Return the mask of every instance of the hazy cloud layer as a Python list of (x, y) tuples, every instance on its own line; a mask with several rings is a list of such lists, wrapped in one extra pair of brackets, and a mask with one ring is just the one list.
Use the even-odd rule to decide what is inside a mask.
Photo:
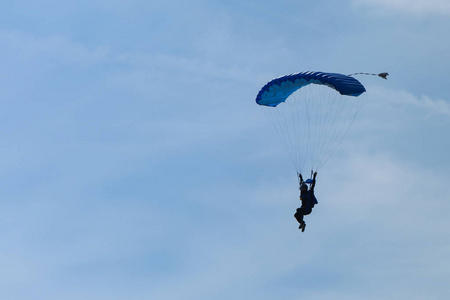
[[(450, 27), (447, 4), (437, 1), (359, 1), (295, 3), (289, 0), (266, 5), (259, 1), (235, 2), (188, 2), (132, 1), (126, 2), (84, 1), (79, 3), (29, 2), (5, 4), (0, 12), (0, 128), (0, 163), (1, 299), (300, 299), (409, 299), (444, 298), (448, 294), (449, 262), (449, 186), (448, 133), (450, 113), (447, 78), (449, 43), (444, 37)], [(318, 205), (306, 219), (308, 229), (301, 234), (293, 215), (299, 204), (296, 176), (271, 124), (255, 103), (256, 94), (266, 82), (277, 76), (310, 70), (350, 73), (361, 71), (391, 73), (386, 81), (374, 76), (357, 77), (367, 88), (366, 104), (340, 148), (319, 173), (317, 188)]]
[(358, 5), (365, 5), (380, 9), (384, 11), (390, 12), (401, 13), (399, 14), (409, 13), (415, 15), (450, 15), (450, 3), (445, 0), (390, 0), (354, 0), (354, 3)]

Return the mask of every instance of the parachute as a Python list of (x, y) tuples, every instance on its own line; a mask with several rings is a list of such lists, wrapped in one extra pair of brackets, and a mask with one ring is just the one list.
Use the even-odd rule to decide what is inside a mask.
[(283, 76), (272, 80), (260, 90), (256, 98), (256, 103), (261, 107), (271, 120), (298, 174), (308, 168), (313, 172), (321, 168), (338, 148), (347, 133), (355, 118), (364, 106), (366, 98), (359, 96), (367, 91), (364, 86), (356, 79), (350, 76), (335, 73), (313, 72), (302, 72)]

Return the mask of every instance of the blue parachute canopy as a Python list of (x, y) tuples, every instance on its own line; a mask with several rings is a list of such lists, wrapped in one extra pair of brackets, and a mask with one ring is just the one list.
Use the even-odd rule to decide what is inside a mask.
[(346, 75), (335, 73), (313, 72), (300, 72), (302, 73), (291, 74), (274, 79), (267, 83), (260, 91), (257, 96), (256, 101), (257, 104), (261, 105), (274, 107), (283, 102), (293, 93), (304, 86), (311, 84), (311, 83), (316, 84), (329, 86), (339, 92), (340, 94), (350, 96), (358, 96), (365, 92), (366, 90), (360, 82), (354, 78)]

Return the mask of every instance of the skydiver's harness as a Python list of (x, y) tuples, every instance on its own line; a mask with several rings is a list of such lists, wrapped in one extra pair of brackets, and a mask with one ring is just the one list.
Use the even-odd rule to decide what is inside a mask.
[(305, 197), (306, 197), (306, 199), (302, 199), (302, 205), (305, 204), (304, 206), (308, 209), (310, 209), (314, 208), (315, 205), (319, 203), (318, 202), (313, 192), (312, 191), (308, 191), (306, 195), (305, 193), (304, 196), (300, 195), (300, 198)]
[[(305, 197), (306, 195), (307, 199), (302, 199), (302, 204), (303, 206), (303, 201), (305, 201), (305, 207), (308, 209), (312, 209), (318, 202), (315, 196), (313, 191), (310, 190), (314, 182), (313, 175), (313, 171), (311, 171), (311, 178), (308, 179), (304, 181), (302, 181), (300, 173), (297, 173), (297, 177), (299, 181), (299, 189), (301, 189), (302, 184), (309, 184), (310, 186), (308, 189), (307, 193), (303, 195)], [(302, 195), (300, 195), (300, 198), (302, 198)]]

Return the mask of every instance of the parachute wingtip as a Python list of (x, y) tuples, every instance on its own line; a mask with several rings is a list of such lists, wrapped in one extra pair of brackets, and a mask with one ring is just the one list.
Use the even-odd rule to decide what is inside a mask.
[(382, 72), (384, 73), (379, 73), (378, 76), (386, 80), (388, 75), (390, 74), (387, 72)]

